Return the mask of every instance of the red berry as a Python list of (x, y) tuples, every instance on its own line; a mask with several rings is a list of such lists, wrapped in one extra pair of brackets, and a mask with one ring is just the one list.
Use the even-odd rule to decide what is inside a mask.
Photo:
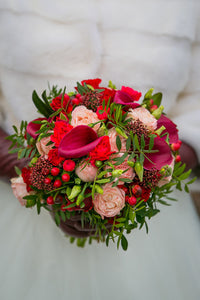
[(129, 197), (128, 202), (130, 205), (134, 205), (138, 202), (137, 201), (136, 197), (132, 196), (133, 197)]
[(55, 179), (54, 186), (55, 188), (59, 188), (62, 184), (61, 180), (57, 179), (56, 181)]
[(139, 185), (135, 185), (132, 187), (132, 191), (134, 195), (139, 196), (142, 194), (142, 189)]
[(48, 177), (44, 179), (44, 183), (46, 184), (50, 184), (51, 183), (51, 179)]
[(60, 170), (59, 168), (55, 167), (51, 169), (51, 173), (53, 176), (57, 176), (59, 174)]
[(75, 168), (75, 162), (74, 161), (69, 159), (70, 160), (65, 160), (63, 164), (63, 168), (64, 170), (69, 172), (74, 170)]
[(49, 196), (46, 201), (47, 203), (47, 204), (51, 205), (54, 204), (54, 201), (52, 196)]
[(177, 155), (175, 159), (176, 162), (180, 162), (181, 160), (181, 156), (179, 155)]
[(171, 149), (174, 151), (176, 151), (180, 149), (181, 145), (179, 142), (178, 143), (174, 143), (171, 145)]
[(70, 179), (70, 175), (67, 173), (66, 173), (62, 175), (62, 179), (64, 182), (68, 182)]
[(118, 188), (122, 189), (125, 193), (126, 195), (128, 192), (128, 188), (126, 186), (122, 185), (118, 185)]

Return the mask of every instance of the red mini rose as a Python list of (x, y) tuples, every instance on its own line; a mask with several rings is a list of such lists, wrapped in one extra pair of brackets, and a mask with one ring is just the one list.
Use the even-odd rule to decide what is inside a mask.
[(99, 89), (100, 88), (99, 85), (100, 84), (102, 80), (98, 78), (94, 79), (90, 79), (81, 81), (81, 83), (84, 87), (84, 83), (85, 83), (91, 86), (95, 89)]
[(113, 152), (111, 152), (111, 148), (108, 136), (104, 136), (100, 141), (96, 147), (89, 153), (90, 159), (91, 164), (94, 165), (95, 163), (95, 161), (99, 160), (101, 161), (108, 160), (110, 156)]
[(106, 105), (110, 99), (110, 103), (111, 103), (113, 102), (116, 91), (116, 90), (109, 88), (104, 88), (103, 86), (104, 91), (102, 93), (102, 100), (105, 100)]
[(103, 106), (102, 105), (98, 107), (96, 113), (97, 115), (99, 120), (104, 120), (105, 118), (105, 121), (108, 117), (108, 113), (110, 112), (110, 108), (107, 109), (109, 110), (106, 110), (106, 106), (103, 111)]
[(65, 110), (68, 115), (71, 111), (72, 111), (73, 107), (71, 103), (70, 102), (70, 97), (66, 94), (65, 93), (63, 100), (63, 104), (62, 101), (62, 94), (58, 96), (59, 97), (54, 98), (50, 104), (50, 105), (54, 111), (56, 111), (60, 109), (60, 108), (64, 108), (62, 109)]
[(51, 135), (51, 141), (54, 142), (56, 147), (58, 147), (62, 139), (65, 135), (67, 133), (74, 127), (72, 126), (65, 121), (61, 120), (59, 120), (55, 122), (54, 133), (55, 134)]

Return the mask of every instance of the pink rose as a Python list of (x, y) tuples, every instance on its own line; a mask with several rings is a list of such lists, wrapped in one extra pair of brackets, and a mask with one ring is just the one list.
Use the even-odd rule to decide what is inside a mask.
[[(126, 172), (119, 176), (119, 179), (122, 178), (126, 178), (131, 180), (135, 177), (135, 173), (132, 167), (129, 166), (127, 162), (128, 162), (128, 159), (129, 155), (124, 161), (122, 164), (115, 166), (115, 170), (120, 170), (124, 171), (127, 170)], [(124, 154), (119, 153), (121, 154), (115, 155), (116, 154), (112, 155), (110, 162), (113, 164), (117, 162), (116, 161), (111, 159), (118, 157), (120, 157)], [(117, 184), (122, 185), (124, 184), (124, 182), (119, 180), (119, 183)], [(110, 176), (111, 176), (111, 174), (109, 171), (106, 175), (107, 177)], [(106, 166), (105, 169), (111, 168), (110, 167), (110, 166)], [(115, 182), (117, 179), (116, 177)]]
[(75, 172), (76, 174), (82, 181), (87, 182), (94, 181), (95, 177), (96, 177), (97, 171), (98, 169), (90, 164), (91, 163), (84, 162), (82, 161), (80, 165), (76, 168)]
[(45, 156), (45, 158), (48, 158), (48, 154), (50, 150), (51, 150), (54, 145), (55, 144), (51, 144), (47, 146), (48, 142), (50, 142), (51, 141), (50, 136), (49, 137), (45, 137), (41, 139), (41, 140), (36, 143), (36, 148), (37, 146), (38, 152), (39, 152), (41, 156)]
[(141, 106), (141, 107), (136, 108), (134, 109), (130, 109), (128, 114), (127, 117), (128, 118), (133, 118), (131, 119), (136, 120), (138, 119), (145, 125), (146, 125), (149, 130), (152, 131), (156, 130), (157, 126), (157, 121), (155, 117), (145, 108)]
[(171, 175), (168, 176), (163, 178), (158, 182), (158, 186), (160, 187), (170, 182), (172, 178), (172, 172), (173, 174), (175, 159), (173, 155), (173, 159), (171, 163), (171, 164), (168, 165), (169, 168), (171, 168)]
[(112, 187), (112, 183), (107, 183), (103, 188), (103, 194), (96, 193), (94, 196), (93, 205), (94, 203), (94, 209), (97, 213), (101, 215), (102, 219), (104, 219), (104, 217), (113, 217), (120, 213), (121, 209), (122, 210), (125, 205), (125, 192), (117, 187)]
[(116, 143), (116, 137), (119, 136), (121, 141), (121, 150), (119, 151), (124, 152), (126, 152), (126, 139), (118, 134), (117, 133), (114, 127), (110, 129), (109, 128), (108, 133), (109, 139), (111, 147), (111, 152), (118, 152), (118, 149)]
[(25, 196), (30, 195), (27, 191), (26, 187), (26, 183), (24, 183), (23, 179), (20, 175), (19, 177), (12, 178), (11, 181), (11, 188), (12, 186), (14, 196), (17, 198), (22, 206), (25, 206), (27, 202), (25, 199), (22, 198)]
[[(87, 125), (91, 123), (95, 123), (101, 120), (98, 119), (98, 118), (96, 113), (91, 110), (88, 109), (84, 106), (83, 105), (76, 107), (72, 112), (72, 117), (71, 124), (74, 128), (75, 127), (79, 125)], [(96, 131), (99, 129), (100, 125), (100, 124), (101, 123), (97, 124), (92, 128)]]

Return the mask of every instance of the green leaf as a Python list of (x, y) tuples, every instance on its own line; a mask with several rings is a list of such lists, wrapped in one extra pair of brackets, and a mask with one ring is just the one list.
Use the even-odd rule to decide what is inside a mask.
[(188, 184), (186, 185), (194, 183), (196, 181), (197, 177), (194, 177), (193, 179), (186, 183)]
[(49, 112), (48, 108), (44, 102), (39, 98), (35, 90), (34, 90), (32, 94), (32, 99), (34, 103), (34, 104), (38, 110), (41, 114), (48, 118), (49, 116)]
[(181, 175), (179, 176), (179, 180), (184, 180), (188, 178), (192, 171), (191, 169)]
[(62, 211), (60, 211), (60, 215), (62, 220), (65, 222), (66, 220), (66, 216), (64, 212)]
[(128, 247), (128, 242), (125, 236), (123, 235), (122, 234), (121, 241), (121, 245), (124, 251), (126, 251)]
[(20, 176), (22, 172), (21, 171), (16, 165), (14, 168), (17, 175)]
[(42, 97), (48, 109), (49, 113), (50, 114), (54, 112), (54, 111), (51, 107), (47, 98), (46, 91), (45, 89), (42, 94)]
[(161, 103), (162, 99), (162, 93), (157, 93), (155, 94), (150, 98), (154, 100), (154, 105), (157, 105), (159, 107)]
[(130, 135), (126, 141), (126, 150), (128, 151), (130, 149), (131, 143), (131, 138)]
[(140, 147), (137, 135), (135, 134), (133, 139), (134, 145), (134, 150), (135, 148), (140, 151)]
[(167, 206), (171, 206), (172, 205), (163, 200), (158, 200), (158, 202), (162, 204)]
[(116, 139), (116, 143), (119, 153), (121, 149), (121, 140), (119, 136), (117, 134)]
[(150, 137), (149, 144), (149, 150), (153, 150), (152, 149), (154, 145), (154, 141), (155, 135), (151, 135)]
[(58, 212), (55, 212), (55, 222), (58, 227), (60, 224), (60, 217)]
[(23, 148), (19, 156), (19, 159), (21, 159), (25, 157), (26, 151), (28, 149), (24, 148), (24, 150)]
[(188, 193), (189, 193), (189, 189), (187, 183), (184, 188), (184, 190)]

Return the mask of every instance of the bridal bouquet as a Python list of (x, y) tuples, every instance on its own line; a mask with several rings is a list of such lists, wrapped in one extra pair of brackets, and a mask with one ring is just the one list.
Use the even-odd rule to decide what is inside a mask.
[[(183, 184), (186, 192), (188, 192), (188, 187), (194, 180), (184, 183), (192, 171), (184, 172), (185, 166), (181, 161), (178, 151), (181, 145), (176, 126), (163, 112), (164, 108), (161, 104), (162, 93), (153, 94), (153, 89), (148, 90), (140, 104), (141, 93), (129, 87), (123, 86), (118, 90), (110, 81), (108, 87), (100, 87), (101, 79), (84, 80), (75, 87), (74, 91), (68, 92), (66, 88), (58, 90), (56, 85), (48, 92), (44, 91), (40, 99), (35, 90), (32, 96), (37, 111), (44, 116), (28, 123), (23, 121), (19, 129), (13, 126), (15, 133), (8, 138), (12, 141), (11, 152), (18, 152), (18, 158), (30, 158), (30, 163), (21, 170), (16, 168), (18, 177), (11, 180), (14, 194), (23, 206), (30, 207), (36, 206), (38, 214), (44, 208), (51, 212), (58, 226), (65, 224), (72, 229), (71, 241), (74, 241), (77, 235), (73, 235), (73, 220), (78, 217), (82, 228), (89, 228), (87, 234), (89, 242), (93, 240), (105, 241), (107, 246), (110, 241), (117, 241), (117, 248), (120, 244), (125, 251), (129, 245), (126, 237), (133, 229), (145, 227), (148, 233), (147, 221), (159, 212), (158, 203), (169, 205), (169, 200), (176, 200), (170, 197), (173, 186), (182, 191)], [(83, 246), (87, 238), (80, 235), (77, 239), (78, 245)]]

